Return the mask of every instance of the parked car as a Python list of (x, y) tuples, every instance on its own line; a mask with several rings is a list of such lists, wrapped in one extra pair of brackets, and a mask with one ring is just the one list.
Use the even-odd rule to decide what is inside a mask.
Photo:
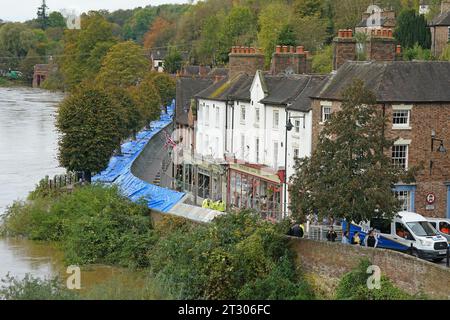
[[(443, 235), (439, 234), (435, 228), (422, 216), (416, 213), (408, 212), (400, 212), (391, 220), (380, 218), (374, 218), (369, 222), (358, 225), (352, 223), (350, 227), (350, 239), (356, 231), (359, 231), (361, 238), (365, 237), (369, 230), (374, 229), (377, 231), (378, 241), (378, 247), (409, 253), (420, 258), (437, 262), (441, 261), (445, 258), (448, 244), (447, 239)], [(347, 228), (346, 221), (343, 225), (343, 231)]]
[(444, 218), (429, 218), (427, 217), (428, 222), (436, 229), (438, 233), (446, 238), (448, 243), (450, 243), (450, 219)]

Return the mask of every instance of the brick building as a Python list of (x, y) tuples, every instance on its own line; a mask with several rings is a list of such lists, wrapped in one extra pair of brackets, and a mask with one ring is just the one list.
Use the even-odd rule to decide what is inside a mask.
[(434, 19), (430, 23), (430, 27), (432, 38), (432, 53), (435, 57), (439, 57), (443, 52), (447, 44), (450, 43), (450, 1), (444, 0), (441, 4), (441, 13)]
[[(363, 80), (366, 86), (376, 94), (377, 102), (377, 107), (382, 108), (389, 119), (388, 126), (385, 132), (388, 137), (395, 140), (395, 144), (389, 152), (394, 164), (406, 169), (418, 166), (423, 167), (418, 173), (415, 184), (407, 184), (401, 183), (394, 187), (398, 197), (404, 200), (403, 209), (417, 212), (425, 216), (450, 217), (450, 161), (449, 154), (444, 152), (445, 147), (450, 146), (450, 62), (402, 62), (398, 61), (382, 62), (372, 61), (368, 62), (346, 62), (327, 82), (323, 87), (312, 95), (312, 140), (313, 149), (317, 145), (319, 134), (331, 114), (339, 110), (342, 100), (341, 92), (351, 84), (355, 78)], [(427, 202), (428, 195), (434, 195), (435, 203)]]

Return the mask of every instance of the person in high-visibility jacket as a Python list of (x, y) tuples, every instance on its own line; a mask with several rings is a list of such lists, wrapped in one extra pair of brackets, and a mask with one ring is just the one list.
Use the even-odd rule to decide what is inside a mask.
[(202, 208), (210, 208), (210, 200), (208, 199), (204, 199), (202, 203)]
[(226, 207), (224, 202), (221, 200), (219, 200), (216, 204), (216, 210), (221, 212), (225, 212), (226, 211)]

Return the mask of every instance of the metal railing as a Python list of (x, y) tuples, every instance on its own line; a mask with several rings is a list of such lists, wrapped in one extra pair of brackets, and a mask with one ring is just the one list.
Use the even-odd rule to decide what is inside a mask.
[[(326, 235), (331, 228), (331, 225), (308, 225), (307, 223), (306, 227), (305, 238), (317, 241), (327, 241)], [(334, 225), (333, 228), (337, 235), (336, 242), (341, 242), (342, 238), (343, 231), (341, 226)]]

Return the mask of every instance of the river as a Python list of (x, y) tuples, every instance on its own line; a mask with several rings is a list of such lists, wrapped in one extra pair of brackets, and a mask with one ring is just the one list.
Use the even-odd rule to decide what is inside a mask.
[[(57, 174), (64, 173), (64, 169), (59, 167), (57, 159), (57, 146), (58, 134), (55, 128), (55, 117), (58, 103), (63, 99), (64, 94), (29, 88), (0, 88), (0, 215), (5, 212), (7, 206), (16, 200), (24, 200), (29, 192), (33, 190), (36, 184), (46, 175), (51, 177)], [(0, 280), (8, 274), (17, 278), (22, 278), (27, 274), (42, 278), (50, 278), (57, 275), (63, 278), (67, 276), (62, 252), (51, 244), (38, 243), (22, 239), (0, 239)], [(127, 284), (137, 279), (140, 275), (126, 270), (105, 266), (94, 266), (82, 267), (82, 287), (88, 287), (116, 278)]]

